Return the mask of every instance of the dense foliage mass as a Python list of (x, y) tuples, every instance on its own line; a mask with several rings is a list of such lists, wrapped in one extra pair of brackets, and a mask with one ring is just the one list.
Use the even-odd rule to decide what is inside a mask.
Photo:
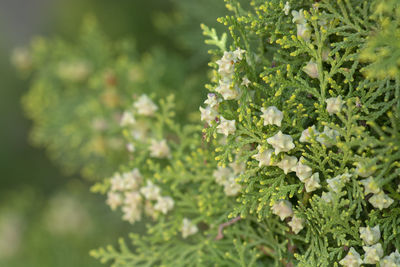
[[(107, 195), (107, 204), (114, 210), (122, 210), (122, 218), (132, 224), (143, 219), (148, 222), (147, 235), (130, 234), (128, 242), (121, 238), (118, 249), (111, 247), (95, 250), (91, 254), (105, 262), (111, 261), (115, 267), (130, 266), (338, 266), (378, 265), (383, 267), (400, 265), (400, 185), (400, 131), (400, 95), (397, 46), (399, 5), (396, 1), (309, 1), (255, 0), (242, 5), (236, 0), (228, 0), (225, 5), (231, 14), (217, 20), (227, 27), (227, 32), (220, 35), (212, 28), (202, 25), (207, 44), (212, 45), (210, 81), (206, 88), (210, 91), (200, 110), (200, 120), (188, 122), (175, 114), (186, 94), (175, 91), (177, 103), (172, 96), (162, 96), (168, 83), (162, 79), (154, 86), (142, 91), (129, 83), (118, 97), (121, 115), (107, 132), (112, 140), (117, 139), (126, 150), (117, 161), (114, 174), (95, 168), (108, 177), (92, 187), (94, 191)], [(87, 99), (97, 108), (85, 117), (85, 124), (103, 114), (115, 117), (102, 98)], [(104, 84), (95, 83), (97, 75), (85, 75), (93, 89), (100, 91)], [(30, 103), (41, 95), (34, 86), (25, 102)], [(43, 72), (44, 81), (61, 79), (57, 71), (58, 78)], [(181, 81), (179, 88), (187, 94), (194, 92)], [(86, 133), (87, 138), (94, 138), (100, 131), (96, 129)], [(59, 85), (47, 87), (52, 92), (64, 88)], [(88, 158), (82, 165), (93, 166), (93, 160)], [(135, 66), (138, 74), (145, 69), (140, 64)], [(112, 156), (106, 153), (101, 160), (110, 160)], [(40, 124), (48, 126), (54, 121), (50, 119)], [(75, 67), (68, 68), (73, 73), (82, 68)], [(148, 83), (154, 79), (144, 72)], [(53, 111), (64, 112), (58, 105)], [(58, 131), (64, 127), (52, 125)], [(86, 110), (73, 109), (80, 114)], [(104, 66), (99, 64), (102, 76)], [(88, 67), (86, 72), (96, 70)], [(84, 133), (84, 128), (76, 131)]]

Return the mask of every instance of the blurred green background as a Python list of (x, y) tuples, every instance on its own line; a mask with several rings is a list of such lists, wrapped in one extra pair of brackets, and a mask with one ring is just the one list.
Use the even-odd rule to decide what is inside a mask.
[(28, 84), (18, 77), (10, 62), (10, 52), (16, 46), (27, 44), (31, 38), (37, 35), (51, 36), (58, 35), (68, 39), (73, 39), (81, 25), (83, 16), (89, 13), (97, 17), (105, 32), (113, 39), (128, 36), (142, 36), (137, 43), (138, 49), (142, 51), (152, 43), (159, 43), (163, 38), (155, 33), (152, 17), (155, 11), (162, 12), (169, 6), (167, 1), (106, 1), (46, 0), (4, 1), (0, 3), (0, 77), (1, 82), (0, 97), (0, 167), (2, 177), (0, 181), (0, 267), (29, 266), (35, 267), (74, 266), (102, 266), (88, 255), (89, 250), (106, 244), (114, 244), (118, 237), (131, 230), (132, 226), (119, 220), (121, 215), (111, 212), (104, 202), (103, 197), (89, 193), (89, 184), (78, 177), (65, 177), (47, 158), (43, 150), (31, 147), (28, 142), (30, 122), (24, 118), (19, 99), (28, 89)]
[[(215, 19), (223, 12), (223, 1), (205, 0), (141, 0), (135, 1), (122, 0), (0, 0), (0, 9), (0, 161), (1, 178), (0, 183), (0, 267), (43, 267), (102, 266), (89, 256), (89, 250), (107, 244), (114, 244), (119, 236), (123, 236), (134, 228), (129, 224), (121, 221), (120, 214), (111, 212), (104, 202), (104, 197), (89, 193), (90, 184), (77, 176), (65, 176), (46, 156), (44, 150), (32, 147), (28, 141), (30, 122), (24, 118), (19, 99), (29, 88), (28, 82), (20, 78), (10, 63), (10, 55), (13, 48), (29, 43), (31, 38), (38, 35), (47, 36), (59, 36), (68, 40), (74, 40), (83, 18), (87, 14), (94, 15), (105, 33), (113, 40), (128, 37), (134, 39), (139, 53), (143, 53), (155, 46), (161, 46), (182, 56), (189, 62), (192, 70), (206, 73), (207, 49), (203, 44), (199, 25), (202, 21), (211, 26), (216, 26)], [(139, 224), (134, 226), (139, 231), (144, 226)]]

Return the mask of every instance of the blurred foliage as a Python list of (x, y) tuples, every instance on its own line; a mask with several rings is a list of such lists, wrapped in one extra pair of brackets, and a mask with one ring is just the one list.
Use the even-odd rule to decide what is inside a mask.
[(93, 179), (106, 176), (122, 162), (126, 155), (122, 140), (116, 137), (122, 108), (128, 104), (131, 99), (144, 92), (149, 92), (162, 96), (172, 90), (181, 96), (179, 103), (181, 113), (198, 104), (199, 94), (195, 90), (199, 83), (199, 75), (192, 75), (186, 71), (183, 59), (173, 53), (167, 52), (160, 48), (154, 48), (149, 52), (143, 53), (139, 58), (131, 41), (110, 42), (104, 37), (93, 18), (88, 18), (84, 24), (82, 32), (76, 44), (70, 44), (59, 39), (48, 39), (38, 38), (32, 42), (31, 48), (26, 51), (16, 50), (13, 57), (15, 65), (23, 72), (30, 72), (31, 90), (22, 100), (27, 114), (34, 122), (32, 140), (36, 145), (45, 146), (53, 159), (61, 163), (65, 170), (70, 173), (80, 170), (83, 176)]
[(200, 0), (171, 0), (171, 9), (167, 12), (158, 11), (154, 16), (153, 20), (156, 29), (180, 50), (187, 55), (186, 62), (193, 68), (204, 68), (207, 64), (207, 53), (208, 47), (204, 44), (204, 40), (202, 37), (200, 25), (203, 23), (222, 31), (222, 25), (215, 20), (217, 18), (225, 14), (225, 6), (224, 1)]
[[(7, 245), (10, 254), (6, 255), (5, 250), (0, 258), (0, 266), (14, 267), (31, 266), (45, 267), (64, 266), (100, 266), (101, 264), (89, 257), (88, 250), (100, 244), (111, 243), (127, 229), (127, 225), (115, 220), (114, 215), (106, 211), (101, 197), (87, 196), (87, 185), (83, 184), (79, 190), (75, 187), (65, 192), (66, 183), (73, 177), (64, 177), (48, 161), (42, 151), (33, 148), (27, 144), (28, 129), (31, 123), (23, 118), (20, 106), (20, 97), (26, 92), (27, 83), (16, 79), (14, 71), (10, 68), (9, 59), (10, 54), (4, 46), (7, 36), (3, 34), (0, 37), (0, 61), (2, 85), (0, 92), (0, 121), (3, 126), (0, 132), (1, 147), (0, 158), (0, 166), (3, 177), (0, 181), (1, 206), (0, 211), (0, 231), (6, 231), (9, 237), (21, 240), (13, 254), (12, 243), (0, 245), (0, 249)], [(90, 13), (99, 18), (103, 30), (113, 39), (119, 39), (123, 36), (140, 36), (135, 43), (134, 49), (130, 50), (125, 44), (132, 41), (108, 44), (94, 43), (94, 47), (106, 50), (101, 60), (106, 60), (108, 55), (116, 55), (116, 51), (131, 51), (130, 57), (136, 60), (129, 66), (140, 66), (133, 76), (139, 79), (134, 82), (143, 91), (152, 90), (161, 78), (163, 86), (160, 93), (169, 88), (192, 88), (191, 93), (182, 91), (183, 94), (195, 95), (201, 92), (196, 90), (200, 83), (196, 74), (189, 77), (183, 71), (176, 72), (176, 66), (185, 59), (177, 54), (179, 49), (174, 49), (172, 43), (166, 39), (164, 35), (156, 33), (153, 23), (153, 14), (172, 10), (169, 1), (160, 0), (142, 1), (73, 1), (54, 1), (48, 14), (44, 14), (43, 21), (47, 22), (40, 31), (52, 35), (55, 31), (59, 37), (54, 39), (38, 38), (36, 46), (56, 44), (60, 50), (47, 54), (42, 52), (41, 59), (51, 61), (54, 69), (46, 68), (47, 72), (56, 72), (56, 58), (62, 59), (68, 53), (74, 54), (75, 59), (81, 55), (78, 48), (76, 37), (84, 15)], [(44, 222), (54, 198), (60, 203), (67, 205), (65, 198), (56, 198), (58, 194), (72, 196), (88, 210), (93, 229), (81, 236), (76, 234), (56, 235), (48, 232), (48, 225)], [(184, 111), (195, 102), (198, 97), (187, 97), (181, 100), (181, 106)], [(152, 79), (142, 79), (140, 70), (152, 73)], [(22, 68), (21, 76), (26, 77), (33, 66), (28, 64), (26, 69)], [(31, 60), (30, 55), (21, 50), (23, 55), (17, 61)], [(94, 82), (104, 81), (101, 75), (104, 70), (99, 70)], [(71, 98), (61, 98), (58, 103), (61, 107), (65, 105), (64, 100), (74, 101)], [(67, 112), (68, 118), (60, 118), (65, 122), (75, 114)], [(46, 65), (39, 57), (35, 63)], [(86, 51), (88, 55), (92, 52), (92, 47), (87, 47)], [(89, 129), (88, 125), (81, 124), (84, 129)], [(99, 32), (99, 38), (104, 39), (103, 34)], [(71, 155), (71, 160), (80, 163)], [(71, 82), (67, 88), (74, 88)], [(123, 64), (120, 57), (119, 66)], [(127, 99), (132, 100), (130, 93)], [(47, 115), (54, 116), (51, 111)], [(60, 39), (69, 40), (64, 42)]]
[(361, 52), (360, 59), (365, 62), (372, 62), (363, 71), (368, 78), (373, 78), (384, 79), (385, 77), (398, 78), (400, 74), (400, 56), (398, 52), (400, 48), (400, 2), (396, 0), (383, 0), (381, 1), (376, 1), (371, 8), (373, 12), (370, 17), (369, 25), (372, 29), (368, 38), (365, 46)]
[(126, 224), (122, 224), (116, 217), (107, 212), (106, 208), (98, 205), (100, 198), (87, 194), (87, 186), (76, 180), (71, 180), (62, 189), (56, 190), (47, 196), (32, 187), (23, 187), (18, 190), (11, 190), (1, 196), (0, 215), (0, 233), (2, 237), (0, 241), (0, 266), (17, 267), (30, 266), (34, 267), (53, 266), (62, 266), (66, 267), (75, 266), (100, 266), (97, 262), (88, 257), (88, 250), (102, 242), (112, 242), (115, 235), (120, 235), (128, 229)]

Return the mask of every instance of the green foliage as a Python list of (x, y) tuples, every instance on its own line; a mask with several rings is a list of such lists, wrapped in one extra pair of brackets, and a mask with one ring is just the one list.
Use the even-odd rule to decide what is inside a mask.
[(388, 77), (394, 79), (399, 77), (399, 70), (400, 58), (396, 52), (399, 48), (398, 43), (400, 37), (399, 20), (400, 11), (399, 2), (395, 0), (387, 0), (383, 1), (376, 1), (372, 7), (373, 13), (369, 16), (373, 23), (371, 26), (371, 31), (366, 44), (361, 53), (360, 57), (363, 61), (372, 62), (365, 70), (365, 74), (370, 78), (375, 78), (384, 79)]
[[(1, 197), (0, 216), (0, 230), (2, 237), (0, 244), (1, 249), (0, 256), (0, 265), (10, 267), (22, 267), (28, 264), (33, 267), (54, 266), (66, 267), (75, 266), (100, 267), (100, 263), (88, 255), (88, 250), (100, 243), (112, 242), (114, 237), (122, 234), (131, 228), (121, 222), (114, 214), (108, 213), (106, 207), (101, 207), (98, 196), (87, 194), (87, 188), (78, 180), (70, 179), (65, 188), (56, 190), (47, 197), (41, 188), (25, 187), (3, 193)], [(115, 226), (110, 230), (110, 225)]]
[[(400, 145), (400, 92), (397, 71), (397, 44), (388, 32), (397, 32), (398, 7), (396, 1), (360, 1), (356, 0), (320, 1), (253, 0), (247, 5), (235, 0), (226, 0), (226, 7), (232, 13), (217, 20), (227, 27), (227, 33), (218, 34), (215, 29), (202, 25), (207, 44), (215, 46), (210, 52), (212, 56), (208, 99), (200, 109), (204, 127), (197, 121), (186, 122), (179, 114), (192, 110), (195, 100), (185, 109), (178, 110), (193, 92), (188, 76), (181, 70), (182, 76), (176, 103), (172, 96), (162, 96), (169, 83), (177, 82), (178, 75), (170, 80), (153, 74), (159, 65), (143, 60), (135, 66), (134, 77), (148, 81), (148, 86), (136, 90), (135, 83), (120, 87), (124, 93), (117, 94), (118, 104), (112, 107), (124, 115), (106, 132), (111, 138), (121, 140), (121, 147), (127, 146), (129, 153), (119, 153), (118, 164), (108, 164), (116, 173), (111, 177), (111, 171), (101, 171), (107, 178), (93, 186), (92, 191), (107, 194), (107, 204), (114, 210), (121, 207), (123, 219), (132, 223), (147, 218), (147, 235), (133, 234), (119, 241), (119, 249), (111, 246), (92, 251), (91, 255), (116, 267), (129, 266), (338, 266), (360, 266), (362, 262), (385, 266), (387, 260), (400, 265), (396, 250), (400, 249), (399, 203)], [(90, 111), (85, 118), (86, 123), (102, 113), (112, 116), (114, 110), (101, 111), (107, 103)], [(108, 63), (106, 68), (125, 77), (129, 68), (119, 67)], [(54, 110), (63, 114), (69, 110), (60, 107), (40, 111), (36, 102), (31, 109), (31, 114)], [(94, 80), (84, 85), (97, 90), (108, 86)], [(66, 85), (57, 84), (45, 95), (51, 99), (54, 88), (61, 89)], [(31, 97), (45, 99), (39, 91), (32, 91)], [(368, 256), (367, 249), (374, 249), (378, 257)], [(169, 61), (167, 69), (180, 69), (183, 63), (173, 67)], [(87, 168), (93, 160), (79, 161)], [(385, 57), (375, 57), (375, 50), (381, 51)], [(113, 156), (107, 152), (102, 159), (110, 160)], [(80, 125), (75, 133), (81, 134), (85, 129)], [(98, 99), (91, 94), (88, 98), (98, 104)], [(44, 81), (56, 78), (46, 73)], [(383, 248), (379, 254), (372, 245)], [(84, 136), (93, 138), (93, 131)], [(380, 29), (383, 36), (374, 35)], [(48, 105), (62, 101), (51, 100)], [(120, 75), (116, 75), (119, 86)]]
[(38, 39), (33, 41), (29, 52), (16, 50), (15, 63), (23, 71), (31, 70), (31, 90), (23, 97), (23, 104), (27, 115), (35, 122), (31, 137), (34, 144), (45, 147), (53, 159), (61, 164), (68, 173), (80, 171), (85, 178), (96, 179), (109, 174), (125, 160), (127, 154), (121, 138), (117, 136), (121, 112), (132, 95), (150, 91), (165, 96), (169, 90), (177, 88), (182, 97), (178, 102), (181, 111), (196, 104), (196, 98), (188, 98), (187, 95), (197, 96), (191, 89), (199, 83), (197, 76), (180, 70), (184, 64), (181, 58), (171, 53), (167, 53), (161, 49), (155, 49), (138, 57), (131, 41), (110, 42), (102, 34), (93, 18), (88, 18), (84, 24), (80, 37), (74, 45), (59, 39)]
[[(395, 224), (396, 213), (388, 215), (386, 208), (378, 210), (365, 200), (371, 200), (372, 195), (367, 192), (364, 198), (363, 188), (359, 181), (364, 177), (372, 176), (377, 185), (391, 198), (395, 200), (389, 209), (395, 211), (398, 206), (396, 190), (399, 184), (397, 152), (400, 141), (396, 136), (399, 110), (398, 81), (392, 73), (374, 72), (381, 64), (391, 64), (389, 60), (381, 58), (369, 66), (359, 62), (360, 50), (373, 44), (366, 38), (376, 30), (376, 24), (369, 19), (374, 15), (374, 1), (336, 1), (323, 1), (316, 3), (309, 1), (289, 1), (291, 10), (304, 10), (304, 17), (312, 38), (295, 31), (297, 25), (292, 22), (292, 16), (284, 14), (284, 5), (283, 1), (252, 2), (253, 11), (244, 11), (236, 1), (229, 1), (235, 15), (221, 18), (221, 22), (228, 26), (233, 42), (231, 49), (246, 48), (246, 59), (235, 63), (234, 83), (239, 83), (244, 76), (251, 79), (250, 87), (240, 86), (241, 96), (237, 101), (225, 100), (220, 103), (219, 115), (236, 121), (236, 132), (228, 137), (226, 145), (217, 148), (219, 154), (218, 159), (223, 165), (232, 160), (232, 154), (249, 144), (255, 147), (260, 144), (265, 150), (271, 146), (266, 139), (275, 135), (278, 130), (293, 137), (295, 147), (289, 151), (290, 156), (304, 156), (306, 164), (319, 174), (320, 188), (311, 193), (304, 189), (304, 185), (292, 171), (285, 175), (279, 167), (275, 167), (282, 159), (282, 153), (272, 156), (272, 166), (260, 167), (257, 161), (250, 158), (256, 151), (247, 154), (247, 169), (240, 179), (243, 186), (242, 194), (238, 199), (242, 204), (235, 207), (233, 215), (256, 214), (261, 219), (271, 215), (270, 207), (280, 199), (291, 200), (296, 215), (305, 219), (305, 229), (299, 233), (305, 238), (295, 242), (297, 263), (302, 266), (330, 266), (345, 256), (346, 248), (352, 246), (358, 250), (363, 244), (358, 232), (359, 226), (379, 224), (384, 235), (381, 241), (387, 255), (399, 248), (394, 239), (400, 229)], [(328, 205), (319, 197), (324, 190), (332, 191), (327, 180), (343, 174), (350, 174), (350, 179)], [(264, 124), (260, 109), (275, 106), (283, 112), (282, 126)], [(343, 100), (343, 107), (333, 114), (328, 113), (327, 99), (340, 96)], [(296, 141), (310, 125), (315, 125), (316, 135), (308, 142)], [(362, 74), (365, 69), (380, 75), (378, 80), (365, 78)], [(217, 127), (206, 128), (207, 139), (215, 138)], [(210, 90), (218, 92), (218, 83), (207, 86)], [(214, 83), (221, 79), (220, 71), (215, 73)], [(331, 137), (325, 126), (337, 132)], [(388, 37), (386, 42), (397, 43)], [(368, 74), (368, 78), (377, 78)], [(373, 40), (383, 40), (379, 37)], [(364, 169), (358, 165), (365, 165)]]
[(223, 28), (217, 23), (216, 18), (225, 14), (224, 1), (202, 0), (190, 1), (180, 0), (170, 0), (170, 5), (171, 9), (167, 12), (158, 12), (154, 17), (154, 23), (157, 29), (173, 44), (175, 48), (183, 52), (186, 56), (185, 60), (189, 67), (196, 69), (200, 68), (204, 70), (208, 61), (207, 54), (207, 47), (204, 43), (201, 33), (200, 24), (204, 24), (221, 29)]

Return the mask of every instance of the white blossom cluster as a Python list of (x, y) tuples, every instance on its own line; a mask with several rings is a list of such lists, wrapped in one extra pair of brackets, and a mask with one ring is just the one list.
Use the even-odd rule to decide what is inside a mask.
[[(267, 139), (266, 142), (274, 148), (265, 150), (262, 146), (257, 146), (258, 153), (252, 156), (259, 162), (259, 167), (266, 166), (276, 166), (283, 170), (285, 174), (292, 172), (296, 172), (296, 175), (300, 180), (305, 183), (305, 188), (307, 192), (311, 192), (321, 187), (319, 177), (319, 173), (312, 173), (312, 169), (308, 165), (304, 164), (304, 158), (297, 159), (295, 156), (290, 156), (285, 153), (279, 162), (274, 162), (273, 157), (278, 155), (282, 152), (287, 152), (293, 149), (295, 146), (293, 142), (293, 138), (289, 135), (281, 133), (283, 131), (279, 131), (275, 135)], [(283, 112), (274, 106), (261, 109), (262, 113), (261, 118), (263, 119), (264, 125), (275, 125), (280, 127), (283, 119)], [(301, 134), (300, 140), (305, 140), (311, 133), (309, 128)]]
[(201, 117), (201, 121), (205, 121), (210, 127), (212, 123), (214, 121), (215, 121), (219, 114), (218, 113), (218, 106), (220, 101), (217, 97), (217, 95), (213, 93), (209, 93), (207, 97), (207, 100), (205, 100), (206, 108), (204, 108), (200, 107)]
[(376, 167), (370, 164), (368, 158), (362, 162), (355, 163), (357, 167), (355, 172), (358, 176), (366, 178), (359, 182), (364, 186), (364, 194), (367, 195), (371, 193), (373, 194), (368, 200), (373, 207), (381, 210), (389, 207), (394, 201), (394, 200), (384, 193), (382, 189), (378, 185), (375, 180), (371, 175), (373, 175)]
[(337, 96), (339, 97), (332, 97), (325, 100), (327, 105), (326, 109), (330, 115), (335, 114), (336, 114), (340, 113), (344, 103), (341, 96)]
[(155, 139), (151, 140), (151, 144), (149, 149), (150, 151), (150, 156), (156, 158), (167, 158), (171, 157), (171, 152), (166, 140), (164, 139), (160, 141), (154, 140)]
[(106, 203), (114, 210), (121, 206), (121, 209), (123, 213), (123, 219), (132, 223), (142, 220), (142, 209), (144, 209), (145, 214), (154, 218), (157, 216), (157, 211), (165, 214), (173, 208), (174, 202), (172, 198), (167, 196), (165, 197), (161, 195), (161, 189), (150, 181), (147, 182), (146, 186), (142, 186), (143, 180), (142, 176), (137, 168), (131, 170), (133, 171), (122, 173), (123, 174), (117, 173), (110, 179), (111, 188), (107, 195), (107, 199)]
[[(130, 134), (134, 140), (137, 140), (142, 142), (148, 140), (148, 132), (150, 128), (148, 118), (144, 119), (140, 119), (136, 120), (135, 115), (140, 115), (146, 117), (150, 117), (154, 115), (158, 108), (153, 102), (147, 95), (143, 94), (132, 104), (133, 110), (126, 110), (122, 115), (120, 119), (120, 126), (129, 130)], [(154, 150), (155, 150), (152, 154), (156, 155), (159, 154), (163, 155), (167, 155), (165, 146), (160, 148), (164, 148), (164, 153), (161, 151), (157, 151), (159, 147), (154, 144)], [(128, 143), (126, 147), (128, 151), (133, 152), (135, 151), (135, 145), (132, 143)], [(163, 143), (160, 144), (163, 145)]]
[(289, 2), (286, 2), (284, 6), (283, 10), (286, 16), (289, 15), (290, 10), (290, 6)]
[(293, 10), (292, 12), (293, 20), (292, 18), (293, 23), (295, 23), (297, 27), (297, 36), (304, 40), (306, 42), (310, 41), (311, 35), (311, 31), (310, 27), (307, 22), (307, 19), (305, 18), (303, 9), (298, 10), (300, 11)]
[(304, 228), (304, 224), (305, 220), (295, 215), (292, 209), (292, 205), (289, 201), (285, 200), (278, 200), (272, 207), (272, 213), (278, 216), (279, 216), (282, 221), (286, 219), (291, 217), (291, 221), (287, 223), (291, 228), (294, 233), (297, 234)]
[(383, 257), (384, 253), (382, 246), (379, 242), (381, 236), (379, 224), (375, 226), (371, 228), (370, 226), (364, 227), (360, 227), (359, 231), (360, 233), (360, 237), (366, 245), (363, 246), (364, 256), (362, 260), (359, 253), (352, 247), (347, 254), (339, 263), (344, 266), (349, 267), (358, 267), (362, 264), (371, 264), (378, 265), (382, 267), (395, 267), (400, 266), (400, 255), (397, 250), (388, 256)]
[(360, 182), (364, 187), (364, 191), (365, 195), (370, 194), (368, 193), (373, 193), (372, 198), (371, 196), (368, 200), (374, 208), (376, 208), (380, 210), (387, 208), (394, 202), (394, 200), (384, 193), (382, 189), (378, 186), (373, 177), (372, 176), (365, 179), (360, 181)]
[[(304, 10), (300, 9), (299, 11), (293, 10), (292, 13), (293, 18), (292, 22), (296, 24), (297, 30), (297, 37), (301, 39), (305, 42), (309, 42), (311, 38), (311, 29), (304, 14)], [(315, 79), (319, 77), (319, 70), (316, 61), (312, 59), (303, 67), (303, 71), (310, 77)], [(321, 57), (323, 61), (327, 61), (329, 54), (329, 48), (323, 48)], [(290, 6), (287, 1), (283, 9), (286, 15), (288, 15), (290, 10)], [(318, 24), (322, 27), (326, 27), (326, 21), (319, 21)]]
[(219, 85), (215, 90), (217, 92), (222, 96), (224, 100), (228, 100), (237, 99), (240, 95), (240, 90), (237, 85), (235, 85), (233, 80), (235, 68), (235, 63), (242, 60), (244, 52), (246, 51), (239, 48), (234, 51), (225, 51), (222, 58), (216, 62), (219, 65), (218, 72), (220, 76)]
[(400, 266), (400, 254), (397, 249), (396, 251), (391, 253), (390, 255), (383, 257), (383, 259), (381, 259), (379, 263), (380, 263), (380, 267), (396, 267)]
[(153, 102), (147, 95), (143, 94), (138, 99), (138, 100), (133, 103), (133, 106), (137, 114), (147, 116), (153, 116), (158, 109), (158, 108)]
[(224, 187), (224, 191), (227, 196), (235, 196), (239, 193), (241, 189), (241, 185), (236, 182), (236, 178), (245, 171), (247, 165), (243, 162), (235, 161), (231, 163), (230, 162), (229, 167), (223, 167), (219, 166), (213, 173), (216, 183)]
[(208, 96), (207, 100), (205, 100), (206, 108), (204, 108), (200, 107), (201, 117), (201, 121), (205, 121), (210, 127), (212, 124), (212, 122), (216, 122), (220, 124), (217, 127), (217, 132), (226, 136), (233, 134), (236, 130), (236, 124), (235, 120), (228, 120), (226, 119), (218, 113), (218, 107), (219, 103), (221, 100), (217, 98), (217, 95), (213, 93), (209, 93)]
[(314, 124), (313, 126), (309, 127), (303, 131), (299, 140), (301, 142), (306, 143), (310, 143), (314, 136), (316, 141), (328, 148), (332, 147), (334, 143), (337, 140), (335, 139), (341, 135), (338, 131), (328, 128), (330, 127), (324, 126), (324, 132), (319, 132), (316, 128)]
[[(149, 148), (150, 156), (156, 158), (171, 158), (171, 152), (166, 139), (157, 140), (148, 138), (147, 133), (150, 128), (148, 118), (145, 120), (135, 120), (134, 113), (129, 110), (124, 112), (120, 120), (120, 126), (127, 128), (131, 131), (131, 135), (135, 140), (142, 141), (146, 141), (150, 140)], [(153, 102), (147, 95), (141, 95), (138, 100), (133, 103), (134, 112), (139, 115), (147, 117), (154, 116), (158, 108)], [(134, 144), (130, 143), (127, 146), (128, 151), (133, 152), (135, 148)]]
[[(235, 64), (243, 59), (244, 50), (239, 48), (234, 51), (225, 51), (223, 56), (217, 63), (219, 67), (218, 72), (220, 76), (219, 84), (215, 91), (221, 95), (224, 100), (230, 100), (237, 99), (240, 95), (240, 88), (234, 83), (234, 79)], [(215, 93), (210, 93), (205, 101), (206, 107), (200, 107), (201, 117), (201, 121), (205, 121), (210, 127), (213, 121), (219, 123), (217, 127), (217, 132), (226, 136), (233, 134), (236, 130), (235, 120), (229, 120), (225, 118), (218, 113), (218, 108), (221, 101)], [(241, 85), (248, 87), (251, 81), (246, 77), (244, 77)]]
[(133, 126), (136, 122), (136, 121), (132, 112), (128, 111), (125, 111), (122, 116), (120, 120), (120, 126), (124, 127)]
[(190, 219), (186, 218), (184, 218), (182, 224), (181, 233), (182, 231), (182, 237), (185, 239), (191, 235), (193, 235), (197, 233), (198, 232), (198, 228)]

